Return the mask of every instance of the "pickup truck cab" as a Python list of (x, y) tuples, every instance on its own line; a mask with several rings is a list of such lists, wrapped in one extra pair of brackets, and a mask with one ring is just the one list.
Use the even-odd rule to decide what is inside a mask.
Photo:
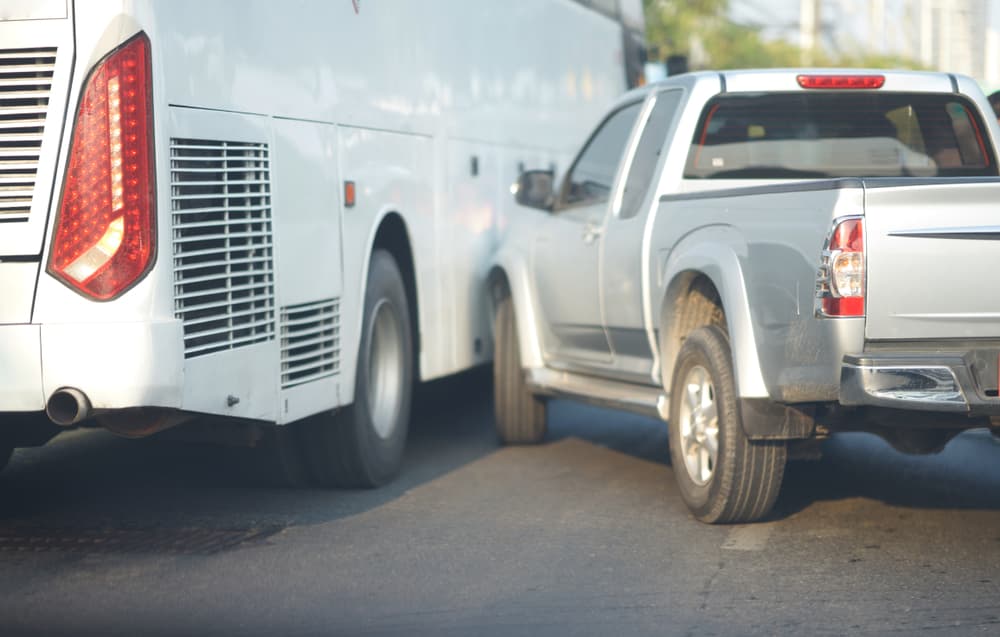
[(990, 426), (999, 415), (1000, 295), (982, 278), (1000, 267), (998, 207), (997, 121), (979, 87), (967, 77), (941, 73), (862, 70), (803, 69), (689, 73), (628, 93), (605, 115), (558, 185), (551, 171), (525, 171), (513, 189), (524, 208), (509, 219), (489, 277), (495, 313), (496, 422), (501, 439), (509, 443), (537, 442), (545, 435), (545, 398), (562, 395), (659, 417), (668, 422), (671, 458), (681, 494), (696, 517), (708, 523), (752, 521), (768, 515), (779, 493), (786, 460), (835, 430), (872, 430), (906, 453), (935, 453), (962, 429)]

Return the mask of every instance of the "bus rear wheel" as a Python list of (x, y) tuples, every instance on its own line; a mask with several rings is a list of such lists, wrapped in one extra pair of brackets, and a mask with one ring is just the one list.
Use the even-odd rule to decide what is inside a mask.
[(409, 308), (402, 276), (394, 258), (388, 251), (377, 249), (371, 258), (364, 302), (362, 330), (353, 403), (335, 413), (322, 414), (309, 420), (305, 429), (305, 449), (310, 471), (315, 482), (327, 487), (376, 487), (391, 481), (399, 471), (407, 435), (414, 372), (412, 337)]
[(6, 441), (0, 441), (0, 471), (4, 470), (9, 462), (14, 450), (14, 446)]
[(275, 486), (296, 488), (308, 486), (312, 479), (305, 459), (304, 440), (305, 427), (303, 422), (294, 422), (271, 428), (265, 441), (266, 448), (269, 458), (272, 481)]

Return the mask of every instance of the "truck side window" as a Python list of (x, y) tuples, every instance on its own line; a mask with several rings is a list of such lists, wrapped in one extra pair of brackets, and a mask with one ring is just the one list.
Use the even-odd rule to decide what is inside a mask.
[(656, 167), (663, 150), (666, 136), (678, 107), (682, 93), (678, 90), (660, 92), (656, 97), (656, 101), (645, 124), (634, 154), (625, 184), (619, 216), (622, 219), (634, 217), (638, 212), (653, 178)]
[(621, 160), (625, 147), (641, 106), (641, 102), (636, 102), (625, 106), (608, 116), (592, 136), (572, 166), (563, 186), (561, 201), (556, 208), (588, 204), (597, 204), (608, 200), (618, 166)]

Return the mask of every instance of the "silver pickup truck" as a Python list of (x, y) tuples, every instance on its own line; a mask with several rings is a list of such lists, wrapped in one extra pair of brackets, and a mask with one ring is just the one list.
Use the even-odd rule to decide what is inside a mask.
[(669, 422), (670, 455), (680, 492), (696, 518), (709, 523), (753, 521), (768, 515), (777, 497), (788, 457), (809, 452), (832, 430), (874, 431), (905, 453), (936, 453), (960, 430), (999, 423), (1000, 296), (988, 279), (1000, 269), (1000, 187), (996, 142), (1000, 129), (983, 94), (971, 79), (951, 74), (895, 71), (767, 70), (685, 74), (626, 94), (594, 131), (558, 185), (550, 171), (525, 171), (514, 188), (520, 207), (509, 219), (489, 277), (494, 305), (496, 421), (500, 438), (509, 443), (535, 443), (546, 435), (545, 398), (569, 397), (656, 416)]

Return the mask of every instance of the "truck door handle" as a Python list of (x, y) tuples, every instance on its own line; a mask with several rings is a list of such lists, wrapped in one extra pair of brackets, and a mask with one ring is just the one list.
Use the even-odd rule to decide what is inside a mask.
[(583, 229), (582, 239), (587, 245), (592, 243), (603, 234), (603, 228), (586, 222)]

